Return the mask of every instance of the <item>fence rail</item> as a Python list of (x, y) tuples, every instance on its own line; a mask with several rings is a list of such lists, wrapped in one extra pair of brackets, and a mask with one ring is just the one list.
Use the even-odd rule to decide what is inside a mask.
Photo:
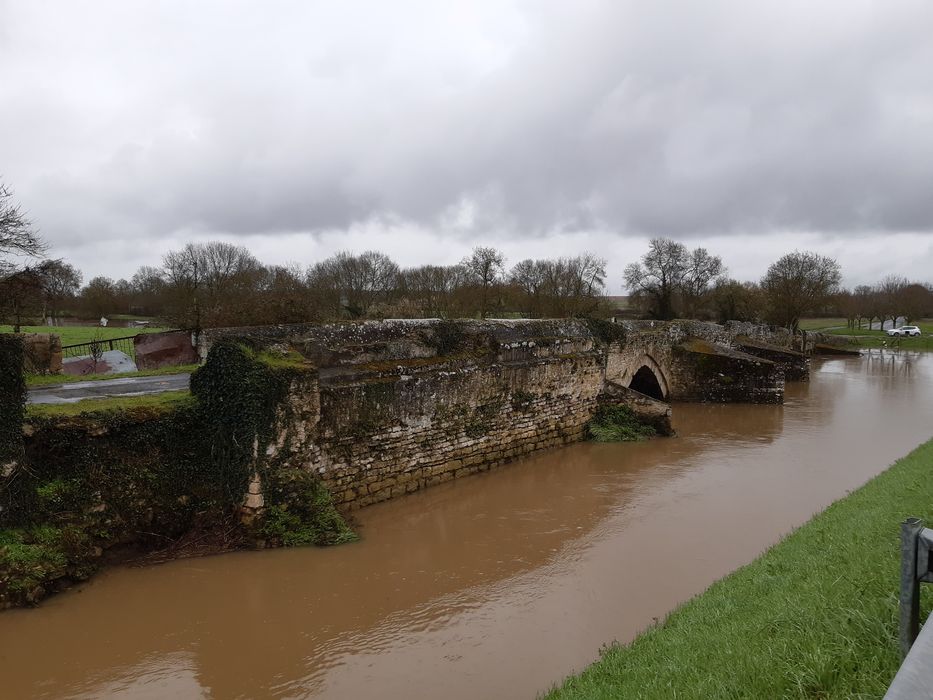
[(101, 339), (84, 343), (62, 346), (62, 354), (63, 358), (70, 358), (84, 356), (91, 356), (95, 354), (95, 348), (101, 352), (113, 350), (119, 350), (131, 357), (135, 357), (134, 344), (134, 340), (136, 336), (124, 336), (126, 337)]
[(933, 583), (933, 530), (923, 526), (923, 522), (917, 518), (909, 518), (901, 524), (901, 574), (899, 604), (899, 641), (903, 662), (885, 696), (885, 700), (902, 700), (933, 697), (933, 615), (920, 629), (920, 583)]

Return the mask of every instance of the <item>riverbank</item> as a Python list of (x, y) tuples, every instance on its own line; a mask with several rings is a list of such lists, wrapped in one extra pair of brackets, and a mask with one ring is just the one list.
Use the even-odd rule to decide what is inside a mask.
[[(672, 613), (664, 622), (639, 636), (630, 646), (611, 646), (597, 662), (550, 693), (549, 699), (629, 697), (648, 698), (774, 697), (827, 698), (881, 697), (900, 665), (897, 643), (897, 604), (899, 573), (899, 523), (909, 515), (930, 519), (933, 509), (933, 443), (931, 439), (861, 488), (830, 506), (752, 563), (731, 574)], [(924, 590), (922, 620), (929, 613), (933, 596)]]

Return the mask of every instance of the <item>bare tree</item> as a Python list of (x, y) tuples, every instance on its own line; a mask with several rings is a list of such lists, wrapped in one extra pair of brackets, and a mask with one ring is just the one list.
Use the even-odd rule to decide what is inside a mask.
[(910, 282), (899, 291), (898, 298), (898, 304), (901, 314), (907, 323), (926, 316), (933, 308), (933, 293), (928, 285), (915, 282)]
[(856, 325), (859, 330), (862, 328), (862, 322), (864, 318), (868, 318), (869, 330), (873, 319), (874, 308), (873, 310), (874, 301), (873, 299), (875, 292), (870, 285), (859, 285), (855, 287), (853, 294), (853, 300), (855, 307), (855, 317)]
[(723, 276), (726, 270), (720, 257), (710, 255), (705, 248), (699, 247), (690, 252), (681, 285), (681, 289), (684, 303), (684, 314), (689, 317), (696, 317), (712, 283)]
[(166, 279), (163, 270), (150, 266), (141, 266), (129, 281), (132, 291), (134, 312), (149, 315), (165, 315)]
[(885, 320), (891, 319), (891, 328), (896, 327), (898, 319), (903, 313), (901, 307), (903, 290), (910, 284), (906, 278), (895, 275), (889, 275), (880, 282), (877, 288), (879, 296), (880, 303), (883, 309), (882, 328), (883, 330)]
[(561, 258), (554, 260), (523, 260), (513, 267), (509, 275), (509, 282), (520, 297), (521, 307), (532, 316), (572, 317), (587, 316), (594, 312), (603, 294), (606, 274), (606, 260), (589, 253), (571, 258)]
[(42, 265), (37, 266), (29, 266), (19, 269), (10, 266), (4, 276), (0, 278), (0, 314), (8, 318), (16, 333), (20, 332), (22, 326), (27, 319), (38, 316), (41, 312), (43, 299), (44, 281), (44, 271)]
[(94, 334), (94, 335), (89, 346), (89, 354), (92, 361), (92, 373), (97, 373), (99, 363), (102, 361), (104, 350), (104, 339), (102, 331), (98, 329)]
[(725, 322), (730, 320), (745, 321), (761, 321), (763, 308), (762, 292), (758, 285), (752, 282), (745, 282), (721, 277), (717, 279), (710, 293), (711, 300), (719, 322)]
[(516, 264), (509, 273), (508, 280), (514, 291), (519, 296), (519, 304), (524, 312), (534, 319), (546, 315), (546, 308), (547, 304), (545, 287), (548, 275), (546, 268), (546, 261), (540, 260), (525, 259)]
[(187, 244), (182, 250), (169, 252), (163, 259), (163, 271), (168, 317), (175, 324), (195, 331), (196, 336), (203, 327), (226, 325), (245, 325), (259, 321), (256, 306), (258, 301), (263, 269), (257, 259), (244, 247), (216, 241), (202, 244)]
[(296, 263), (282, 266), (271, 266), (265, 269), (262, 294), (263, 300), (262, 306), (267, 322), (277, 324), (306, 322), (312, 320), (323, 320), (318, 316), (319, 310), (314, 307), (306, 280), (304, 271)]
[(461, 263), (470, 278), (480, 291), (480, 302), (479, 309), (481, 318), (486, 319), (490, 307), (490, 298), (492, 293), (500, 283), (504, 270), (504, 255), (495, 248), (487, 247), (475, 247), (470, 256), (464, 258)]
[(96, 318), (112, 314), (116, 311), (117, 298), (115, 284), (112, 279), (102, 276), (97, 276), (89, 281), (87, 285), (81, 290), (80, 298), (82, 307)]
[(309, 286), (323, 305), (329, 309), (329, 315), (348, 315), (352, 318), (366, 317), (377, 303), (387, 303), (398, 289), (400, 272), (397, 264), (384, 254), (376, 251), (367, 251), (359, 255), (344, 251), (315, 265), (309, 272)]
[(32, 227), (31, 223), (22, 211), (19, 205), (14, 203), (12, 191), (4, 184), (0, 182), (0, 278), (13, 274), (18, 267), (11, 261), (3, 257), (9, 255), (31, 257), (39, 257), (47, 248)]
[(644, 304), (649, 314), (658, 319), (672, 319), (677, 314), (678, 300), (682, 298), (686, 306), (683, 310), (691, 314), (696, 313), (700, 301), (709, 289), (709, 285), (724, 274), (725, 270), (720, 257), (709, 254), (703, 247), (690, 252), (685, 245), (667, 238), (655, 238), (650, 241), (648, 251), (643, 257), (641, 263), (632, 263), (625, 268), (624, 275), (625, 283), (635, 300)]
[(831, 258), (811, 252), (795, 252), (781, 258), (770, 266), (762, 280), (761, 286), (768, 300), (770, 318), (776, 323), (784, 326), (796, 333), (799, 328), (799, 320), (806, 313), (817, 310), (837, 290), (841, 277), (840, 265)]
[(74, 298), (80, 288), (82, 280), (82, 274), (73, 266), (60, 260), (48, 260), (43, 262), (45, 266), (44, 281), (44, 297), (48, 314), (53, 320), (57, 319), (64, 303)]
[(426, 265), (405, 270), (401, 274), (402, 293), (408, 298), (421, 317), (432, 317), (449, 318), (461, 311), (462, 305), (459, 298), (463, 289), (467, 282), (467, 273), (461, 265), (445, 266)]

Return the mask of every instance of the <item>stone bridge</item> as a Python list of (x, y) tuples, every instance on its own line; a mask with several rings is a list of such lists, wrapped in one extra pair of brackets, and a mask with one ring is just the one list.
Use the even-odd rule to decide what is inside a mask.
[(621, 323), (625, 340), (607, 351), (606, 380), (659, 400), (770, 403), (782, 403), (785, 380), (808, 380), (808, 363), (806, 356), (792, 349), (792, 336), (784, 330), (774, 330), (754, 324), (734, 323), (723, 325), (691, 321), (640, 321)]
[[(283, 417), (281, 447), (297, 462), (320, 475), (339, 506), (358, 507), (500, 464), (531, 452), (584, 439), (589, 420), (601, 403), (626, 404), (664, 433), (670, 431), (670, 401), (782, 403), (786, 378), (806, 379), (807, 357), (790, 349), (790, 336), (749, 324), (720, 325), (694, 322), (609, 322), (569, 320), (501, 320), (473, 321), (402, 320), (319, 325), (275, 326), (204, 331), (202, 353), (222, 338), (245, 338), (256, 344), (297, 350), (313, 368), (312, 377), (293, 389), (291, 404), (302, 407), (299, 419)], [(251, 503), (261, 502), (261, 484), (252, 485)]]

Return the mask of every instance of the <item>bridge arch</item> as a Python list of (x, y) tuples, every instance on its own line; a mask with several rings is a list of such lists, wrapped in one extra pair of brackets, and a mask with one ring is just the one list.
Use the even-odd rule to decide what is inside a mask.
[(670, 392), (670, 388), (667, 374), (656, 360), (648, 354), (644, 354), (631, 364), (624, 382), (631, 389), (660, 400), (666, 400)]

